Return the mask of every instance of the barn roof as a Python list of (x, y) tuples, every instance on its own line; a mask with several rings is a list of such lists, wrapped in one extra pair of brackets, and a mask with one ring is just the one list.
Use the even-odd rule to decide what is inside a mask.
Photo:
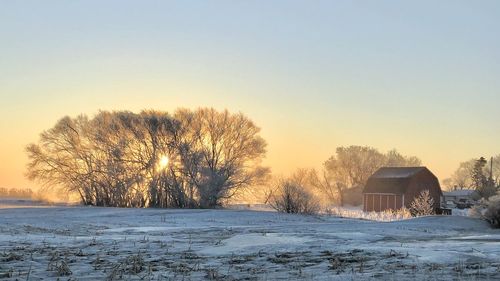
[(469, 196), (473, 195), (476, 191), (477, 190), (468, 189), (464, 189), (462, 190), (456, 190), (445, 192), (443, 192), (443, 195), (446, 196)]
[(404, 193), (410, 182), (413, 176), (414, 176), (420, 172), (428, 169), (425, 167), (382, 167), (373, 174), (368, 180), (363, 193), (392, 193), (399, 194)]
[(421, 171), (426, 169), (426, 167), (382, 167), (374, 173), (371, 177), (378, 178), (407, 178), (411, 177)]

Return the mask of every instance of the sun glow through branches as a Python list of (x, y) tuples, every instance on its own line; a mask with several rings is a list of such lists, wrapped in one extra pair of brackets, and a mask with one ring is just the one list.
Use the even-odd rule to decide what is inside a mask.
[(169, 162), (169, 160), (168, 156), (162, 156), (160, 159), (160, 160), (158, 165), (160, 169), (164, 169), (168, 166)]

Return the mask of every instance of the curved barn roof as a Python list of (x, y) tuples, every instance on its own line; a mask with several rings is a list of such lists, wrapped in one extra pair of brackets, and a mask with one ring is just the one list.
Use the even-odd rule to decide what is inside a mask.
[(409, 185), (412, 178), (419, 173), (425, 170), (430, 171), (425, 167), (382, 167), (373, 174), (368, 180), (363, 193), (391, 193), (400, 194), (404, 193)]

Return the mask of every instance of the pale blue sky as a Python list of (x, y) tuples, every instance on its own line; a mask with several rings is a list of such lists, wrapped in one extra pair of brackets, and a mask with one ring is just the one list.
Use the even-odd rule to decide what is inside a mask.
[(243, 112), (257, 122), (269, 144), (268, 163), (276, 173), (286, 173), (298, 167), (318, 167), (340, 145), (369, 145), (384, 150), (395, 148), (406, 154), (417, 155), (442, 179), (450, 174), (461, 160), (500, 153), (500, 35), (500, 1), (180, 1), (24, 1), (0, 0), (0, 128), (3, 132), (0, 137), (0, 186), (19, 187), (29, 185), (22, 175), (26, 161), (23, 148), (63, 115), (93, 114), (100, 109), (128, 109), (136, 111), (146, 108), (172, 110), (178, 107), (210, 106)]

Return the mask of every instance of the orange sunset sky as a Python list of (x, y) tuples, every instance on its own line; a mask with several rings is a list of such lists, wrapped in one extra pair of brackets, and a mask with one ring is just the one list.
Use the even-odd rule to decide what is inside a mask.
[(286, 1), (215, 1), (210, 3), (203, 1), (113, 1), (99, 2), (99, 9), (85, 1), (56, 1), (51, 5), (38, 1), (1, 1), (0, 9), (0, 187), (38, 187), (23, 177), (27, 160), (23, 147), (36, 140), (40, 132), (53, 126), (64, 115), (94, 114), (99, 110), (131, 110), (152, 109), (173, 111), (177, 108), (206, 106), (244, 113), (256, 122), (268, 144), (266, 163), (277, 174), (286, 174), (297, 168), (319, 168), (338, 146), (367, 145), (385, 151), (396, 148), (401, 154), (418, 156), (441, 180), (449, 176), (461, 161), (480, 156), (489, 157), (500, 153), (500, 36), (500, 3), (496, 1), (414, 1)]

